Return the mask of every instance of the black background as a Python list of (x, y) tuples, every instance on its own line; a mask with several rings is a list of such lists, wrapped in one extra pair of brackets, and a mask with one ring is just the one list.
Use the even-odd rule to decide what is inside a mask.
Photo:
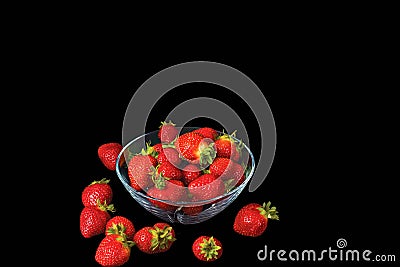
[[(93, 257), (102, 236), (84, 239), (79, 230), (79, 215), (83, 207), (80, 199), (83, 188), (92, 181), (106, 177), (110, 179), (114, 194), (115, 215), (122, 215), (131, 219), (137, 229), (160, 221), (135, 202), (121, 184), (115, 172), (107, 170), (97, 158), (97, 147), (106, 142), (122, 142), (122, 124), (126, 109), (137, 88), (151, 76), (167, 67), (189, 61), (205, 60), (223, 63), (239, 70), (252, 79), (263, 92), (269, 104), (275, 119), (277, 138), (275, 158), (267, 178), (255, 192), (249, 193), (246, 188), (230, 206), (212, 219), (196, 225), (173, 225), (177, 238), (170, 251), (157, 255), (146, 255), (133, 247), (130, 260), (125, 266), (153, 266), (160, 264), (183, 266), (227, 266), (242, 261), (251, 266), (266, 266), (272, 263), (257, 261), (257, 252), (266, 245), (271, 249), (297, 250), (308, 249), (320, 250), (336, 247), (336, 240), (346, 238), (349, 249), (370, 250), (375, 254), (398, 254), (398, 221), (395, 217), (398, 199), (393, 183), (397, 176), (388, 171), (395, 161), (386, 151), (391, 145), (389, 138), (393, 121), (388, 118), (394, 114), (393, 98), (388, 90), (386, 77), (391, 75), (376, 54), (367, 54), (371, 47), (361, 46), (359, 42), (309, 43), (303, 47), (280, 43), (268, 51), (244, 49), (239, 53), (220, 50), (182, 53), (172, 52), (167, 49), (127, 49), (121, 52), (114, 45), (112, 49), (95, 42), (77, 44), (68, 62), (72, 63), (63, 82), (68, 88), (64, 93), (68, 102), (61, 117), (69, 141), (67, 150), (71, 155), (66, 164), (73, 164), (73, 168), (66, 167), (62, 172), (69, 175), (70, 192), (66, 194), (69, 211), (68, 238), (73, 237), (73, 245), (64, 251), (77, 266), (98, 266)], [(164, 96), (151, 112), (146, 129), (154, 130), (176, 104), (195, 96), (206, 96), (222, 99), (243, 117), (251, 139), (253, 152), (258, 159), (260, 135), (256, 121), (247, 108), (238, 108), (237, 99), (225, 90), (216, 91), (214, 86), (206, 84), (177, 88), (176, 93)], [(257, 238), (244, 237), (233, 232), (232, 226), (235, 214), (245, 203), (271, 201), (280, 212), (280, 221), (271, 221), (265, 233)], [(213, 263), (202, 263), (192, 255), (191, 245), (196, 237), (203, 234), (218, 237), (224, 245), (223, 257)], [(211, 122), (198, 119), (195, 123), (206, 124)], [(285, 264), (274, 258), (274, 265)], [(189, 88), (196, 88), (202, 91), (185, 90)], [(325, 258), (324, 264), (334, 263)], [(316, 263), (302, 262), (311, 265)]]

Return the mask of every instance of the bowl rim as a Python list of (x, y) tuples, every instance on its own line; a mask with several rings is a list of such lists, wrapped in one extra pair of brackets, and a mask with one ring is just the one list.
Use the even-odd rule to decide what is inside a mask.
[[(249, 181), (253, 175), (255, 170), (255, 161), (254, 156), (252, 152), (248, 146), (242, 141), (243, 146), (247, 151), (250, 157), (251, 161), (251, 169), (249, 170), (245, 179), (240, 185), (225, 193), (219, 196), (209, 199), (204, 200), (188, 201), (183, 201), (175, 202), (163, 199), (155, 198), (133, 188), (130, 184), (125, 181), (125, 179), (129, 180), (129, 178), (124, 176), (119, 170), (124, 164), (120, 164), (120, 160), (126, 150), (135, 142), (152, 134), (157, 134), (159, 130), (153, 130), (155, 131), (148, 132), (134, 138), (125, 145), (122, 149), (118, 155), (116, 162), (116, 172), (119, 179), (125, 187), (127, 186), (133, 189), (128, 193), (132, 193), (138, 196), (146, 199), (150, 199), (156, 201), (179, 207), (187, 207), (203, 205), (207, 204), (214, 203), (219, 200), (226, 198), (234, 194), (239, 191), (242, 191)], [(194, 130), (202, 127), (176, 127), (179, 129), (192, 129)], [(240, 142), (240, 140), (235, 137), (231, 137), (236, 141)], [(217, 130), (218, 134), (222, 134), (223, 132)], [(129, 164), (126, 161), (125, 164)]]

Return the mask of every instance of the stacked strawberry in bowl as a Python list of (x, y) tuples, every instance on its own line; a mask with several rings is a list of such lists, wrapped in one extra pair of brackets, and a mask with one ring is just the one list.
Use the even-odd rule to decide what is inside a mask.
[(116, 168), (117, 175), (127, 190), (136, 201), (147, 210), (158, 217), (170, 222), (178, 222), (184, 224), (190, 224), (202, 222), (216, 215), (228, 206), (243, 190), (254, 171), (254, 158), (248, 147), (235, 136), (235, 132), (231, 134), (224, 133), (210, 127), (178, 127), (170, 121), (161, 123), (159, 129), (136, 138), (124, 146), (117, 159)]

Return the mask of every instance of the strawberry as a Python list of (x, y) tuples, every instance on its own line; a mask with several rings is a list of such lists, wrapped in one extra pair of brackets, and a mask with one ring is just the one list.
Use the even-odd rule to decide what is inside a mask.
[(82, 192), (81, 196), (83, 205), (86, 206), (97, 206), (97, 202), (98, 200), (102, 203), (106, 202), (107, 203), (111, 203), (113, 198), (113, 192), (108, 180), (104, 177), (103, 179), (95, 181), (86, 186)]
[(183, 161), (182, 160), (179, 155), (179, 153), (175, 148), (169, 147), (165, 147), (167, 148), (164, 148), (158, 153), (157, 160), (159, 164), (167, 161), (171, 163), (176, 166), (181, 165), (179, 164)]
[(120, 235), (125, 234), (127, 240), (132, 240), (133, 236), (136, 231), (133, 222), (129, 219), (123, 216), (114, 216), (107, 221), (106, 226), (106, 235), (114, 234), (118, 234)]
[(238, 212), (235, 217), (233, 227), (234, 231), (239, 234), (246, 236), (255, 237), (262, 235), (265, 231), (267, 227), (269, 219), (279, 220), (278, 212), (275, 207), (271, 207), (271, 202), (261, 204), (255, 203), (250, 203), (242, 207)]
[(138, 191), (147, 189), (151, 184), (151, 178), (152, 166), (153, 168), (157, 165), (157, 161), (155, 157), (151, 155), (135, 154), (130, 160), (128, 164), (128, 176), (130, 180), (131, 186)]
[(184, 167), (183, 166), (182, 173), (183, 176), (182, 179), (186, 186), (187, 185), (192, 181), (198, 177), (203, 174), (201, 170), (197, 165), (193, 164), (189, 164)]
[(175, 124), (170, 121), (168, 122), (161, 122), (161, 125), (159, 126), (158, 135), (159, 140), (160, 138), (161, 143), (169, 143), (173, 142), (178, 135), (179, 134), (179, 130), (177, 129)]
[(202, 235), (195, 239), (195, 240), (192, 245), (192, 251), (195, 257), (200, 260), (203, 261), (209, 262), (214, 261), (218, 259), (222, 256), (223, 250), (222, 243), (216, 238), (212, 236), (208, 236)]
[(95, 255), (95, 261), (102, 266), (110, 267), (121, 266), (126, 263), (129, 259), (131, 254), (131, 248), (134, 244), (133, 241), (127, 240), (125, 236), (116, 234), (111, 234), (105, 236), (100, 242), (96, 250)]
[(196, 215), (200, 213), (202, 210), (203, 212), (204, 206), (202, 205), (195, 205), (191, 206), (188, 206), (182, 207), (182, 210), (185, 214), (190, 215)]
[(162, 143), (158, 143), (154, 145), (152, 146), (154, 147), (152, 147), (154, 151), (156, 151), (157, 154), (161, 153), (161, 152), (163, 149)]
[(199, 163), (203, 167), (212, 163), (216, 155), (214, 148), (214, 142), (208, 138), (204, 138), (199, 134), (190, 132), (179, 135), (174, 144), (176, 148), (182, 157), (188, 161), (194, 163)]
[(217, 179), (214, 175), (207, 173), (203, 174), (189, 183), (188, 188), (189, 191), (193, 196), (194, 197), (199, 200), (205, 200), (214, 198), (224, 194), (225, 187), (223, 182), (221, 179)]
[(242, 141), (238, 142), (234, 137), (235, 137), (235, 132), (234, 132), (230, 135), (225, 133), (217, 137), (215, 141), (215, 146), (217, 157), (231, 158), (230, 159), (236, 162), (238, 162), (241, 156), (241, 152), (244, 146), (243, 142)]
[(152, 254), (164, 252), (169, 250), (173, 243), (176, 239), (175, 237), (175, 233), (173, 229), (169, 224), (165, 223), (157, 224), (157, 223), (152, 226), (147, 226), (143, 227), (136, 232), (133, 239), (135, 243), (137, 248), (141, 251), (148, 254)]
[(116, 142), (109, 142), (111, 143), (106, 143), (99, 146), (98, 149), (97, 153), (100, 160), (107, 169), (114, 171), (116, 170), (116, 161), (117, 159), (119, 154), (123, 148), (121, 144)]
[(193, 132), (197, 133), (201, 135), (205, 138), (209, 138), (214, 141), (215, 141), (218, 135), (218, 133), (215, 129), (208, 127), (204, 127), (194, 130)]
[(169, 250), (171, 247), (174, 241), (176, 240), (175, 233), (174, 229), (167, 223), (163, 222), (158, 222), (153, 225), (153, 228), (157, 229), (157, 228), (162, 230), (162, 231), (166, 232), (171, 236), (168, 238), (165, 246), (160, 246), (160, 252), (164, 252)]
[[(161, 176), (158, 176), (155, 180), (155, 186), (150, 188), (147, 192), (147, 195), (157, 199), (170, 201), (174, 202), (182, 201), (185, 194), (185, 188), (183, 182), (179, 180), (168, 180)], [(148, 200), (155, 205), (155, 206), (165, 210), (170, 210), (170, 211), (174, 210), (178, 207), (164, 202), (153, 199)]]
[(209, 167), (209, 172), (215, 176), (217, 177), (221, 177), (221, 179), (225, 180), (232, 179), (235, 181), (239, 181), (240, 179), (244, 173), (244, 168), (240, 164), (235, 162), (228, 158), (218, 157), (216, 157)]
[(157, 175), (161, 175), (166, 178), (179, 180), (180, 179), (183, 177), (182, 171), (177, 167), (168, 161), (165, 161), (157, 166), (156, 171), (157, 171)]
[(115, 210), (113, 204), (107, 205), (106, 203), (102, 204), (98, 199), (98, 206), (85, 206), (82, 210), (80, 216), (80, 230), (82, 235), (86, 238), (88, 238), (104, 233), (106, 229), (106, 225), (107, 221), (111, 218), (109, 211), (114, 212)]

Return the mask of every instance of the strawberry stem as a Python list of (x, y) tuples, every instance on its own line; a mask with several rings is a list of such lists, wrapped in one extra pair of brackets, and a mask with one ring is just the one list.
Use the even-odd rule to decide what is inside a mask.
[(215, 258), (215, 259), (218, 258), (218, 250), (220, 250), (222, 248), (216, 244), (214, 239), (212, 235), (208, 240), (205, 237), (200, 245), (201, 249), (201, 254), (203, 254), (207, 261), (212, 259)]
[(270, 201), (267, 203), (263, 203), (262, 207), (259, 207), (258, 209), (260, 212), (260, 214), (269, 219), (278, 220), (279, 220), (279, 216), (275, 206), (271, 207), (271, 203)]

